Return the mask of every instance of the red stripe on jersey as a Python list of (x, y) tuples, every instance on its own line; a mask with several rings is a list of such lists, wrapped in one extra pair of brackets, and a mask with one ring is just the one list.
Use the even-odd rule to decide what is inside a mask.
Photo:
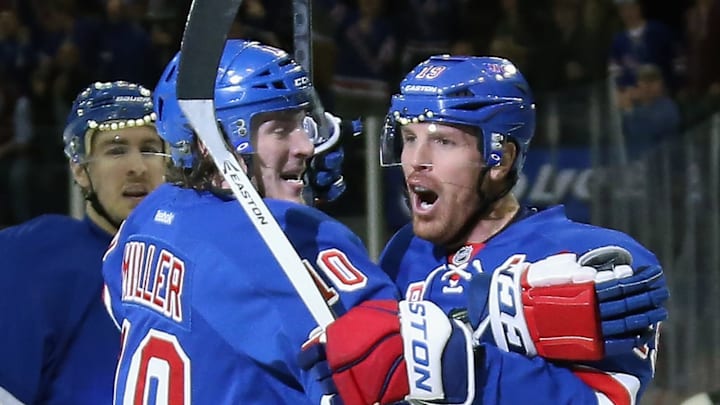
[(622, 383), (614, 378), (610, 375), (600, 371), (590, 370), (573, 370), (573, 373), (587, 385), (596, 391), (601, 393), (608, 397), (614, 405), (628, 405), (632, 404), (632, 399), (628, 390)]

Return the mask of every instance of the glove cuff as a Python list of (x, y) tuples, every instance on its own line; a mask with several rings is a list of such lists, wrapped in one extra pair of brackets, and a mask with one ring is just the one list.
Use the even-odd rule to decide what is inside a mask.
[(475, 359), (470, 328), (460, 320), (450, 319), (438, 306), (428, 301), (402, 301), (398, 304), (400, 309), (401, 331), (409, 384), (409, 393), (407, 400), (414, 404), (471, 404), (475, 394)]

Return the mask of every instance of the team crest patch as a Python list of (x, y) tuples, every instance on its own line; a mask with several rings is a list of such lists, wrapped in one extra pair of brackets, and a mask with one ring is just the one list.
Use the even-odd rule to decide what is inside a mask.
[(464, 246), (457, 251), (453, 256), (451, 260), (452, 264), (456, 266), (462, 265), (468, 262), (468, 261), (472, 255), (473, 251), (473, 247), (469, 245), (468, 246)]

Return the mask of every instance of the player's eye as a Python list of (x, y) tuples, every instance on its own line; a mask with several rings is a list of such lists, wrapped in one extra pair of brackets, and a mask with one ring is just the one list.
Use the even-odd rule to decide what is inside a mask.
[(273, 129), (273, 134), (280, 136), (287, 136), (291, 131), (291, 129), (287, 126), (279, 126)]
[(288, 136), (296, 131), (300, 131), (305, 129), (304, 128), (302, 121), (290, 121), (283, 125), (283, 128), (282, 133), (286, 136)]
[(162, 147), (152, 146), (148, 146), (141, 148), (141, 153), (156, 154), (161, 154), (164, 152)]
[(413, 134), (403, 134), (402, 136), (403, 144), (405, 144), (412, 143), (416, 141), (416, 136)]
[(118, 158), (122, 157), (129, 153), (129, 149), (125, 146), (117, 145), (119, 146), (114, 146), (107, 149), (104, 153), (104, 155), (111, 157)]

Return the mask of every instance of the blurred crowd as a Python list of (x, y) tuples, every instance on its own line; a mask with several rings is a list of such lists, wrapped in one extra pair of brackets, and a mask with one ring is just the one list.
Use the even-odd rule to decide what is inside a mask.
[[(628, 0), (314, 0), (313, 5), (314, 81), (326, 108), (342, 116), (383, 115), (402, 75), (426, 56), (439, 53), (494, 55), (510, 58), (525, 73), (536, 94), (540, 114), (552, 102), (559, 124), (550, 132), (541, 119), (536, 139), (538, 144), (587, 145), (588, 102), (598, 94), (622, 116), (622, 129), (632, 151), (657, 142), (719, 110), (720, 90), (720, 0), (682, 0), (667, 2)], [(128, 80), (153, 88), (164, 65), (178, 49), (190, 0), (0, 0), (0, 227), (19, 222), (44, 212), (67, 212), (68, 182), (60, 134), (70, 105), (76, 93), (92, 81)], [(293, 17), (291, 0), (244, 0), (230, 37), (256, 39), (291, 51), (293, 47)], [(362, 165), (346, 165), (349, 182), (362, 181)]]

